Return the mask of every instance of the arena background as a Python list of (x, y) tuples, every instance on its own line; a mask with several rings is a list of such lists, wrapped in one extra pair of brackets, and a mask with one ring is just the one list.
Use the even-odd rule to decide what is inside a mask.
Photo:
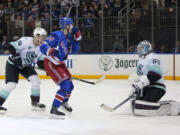
[[(153, 51), (159, 54), (163, 61), (165, 68), (165, 79), (179, 79), (180, 74), (178, 70), (179, 68), (178, 60), (180, 49), (179, 33), (180, 29), (180, 3), (176, 0), (79, 0), (74, 0), (73, 3), (75, 5), (72, 9), (70, 16), (73, 20), (75, 25), (79, 27), (82, 33), (82, 40), (80, 43), (80, 50), (79, 54), (71, 54), (67, 62), (71, 72), (75, 76), (88, 79), (97, 78), (105, 74), (107, 79), (127, 79), (130, 74), (135, 72), (136, 63), (138, 59), (136, 52), (136, 45), (142, 40), (148, 40), (152, 43)], [(58, 24), (59, 20), (62, 16), (66, 16), (69, 8), (69, 0), (0, 0), (0, 48), (1, 58), (0, 67), (1, 65), (0, 75), (1, 79), (5, 78), (4, 74), (5, 60), (8, 56), (8, 52), (5, 47), (8, 42), (16, 40), (22, 36), (32, 36), (32, 32), (34, 28), (39, 26), (45, 28), (48, 32), (48, 34), (53, 31), (58, 30), (59, 26)], [(41, 78), (50, 78), (45, 76), (44, 72), (40, 72)]]

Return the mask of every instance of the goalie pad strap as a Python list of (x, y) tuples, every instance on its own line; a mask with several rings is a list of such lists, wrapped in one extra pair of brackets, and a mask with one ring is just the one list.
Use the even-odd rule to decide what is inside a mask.
[(160, 105), (160, 103), (155, 103), (149, 102), (138, 100), (136, 100), (135, 103), (134, 107), (135, 109), (148, 110), (155, 110), (159, 109)]

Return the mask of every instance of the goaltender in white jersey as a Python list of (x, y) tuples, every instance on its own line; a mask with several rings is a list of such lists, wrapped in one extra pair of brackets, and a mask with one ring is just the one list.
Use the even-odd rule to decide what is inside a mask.
[(46, 37), (47, 35), (47, 31), (42, 28), (38, 27), (34, 29), (33, 36), (35, 37), (23, 37), (16, 41), (12, 42), (10, 42), (7, 46), (8, 49), (10, 53), (10, 55), (6, 63), (5, 73), (6, 79), (5, 78), (6, 85), (4, 89), (3, 87), (0, 91), (0, 113), (4, 113), (8, 110), (6, 108), (2, 106), (3, 104), (6, 100), (11, 92), (15, 89), (17, 84), (19, 80), (19, 74), (20, 74), (26, 78), (27, 80), (31, 82), (31, 104), (34, 110), (45, 110), (45, 105), (39, 102), (40, 100), (40, 80), (36, 71), (30, 66), (36, 61), (39, 68), (44, 68), (44, 64), (43, 57), (40, 51), (39, 46)]
[(152, 53), (151, 43), (150, 42), (145, 40), (145, 41), (140, 42), (137, 47), (137, 50), (140, 58), (139, 61), (137, 68), (136, 75), (132, 75), (129, 77), (129, 81), (132, 88), (132, 89), (129, 95), (134, 94), (136, 99), (132, 100), (132, 111), (135, 115), (152, 116), (173, 115), (179, 115), (180, 109), (180, 103), (179, 103), (175, 101), (160, 101), (160, 100), (164, 95), (166, 92), (166, 87), (164, 81), (164, 77), (162, 69), (162, 64), (157, 54)]

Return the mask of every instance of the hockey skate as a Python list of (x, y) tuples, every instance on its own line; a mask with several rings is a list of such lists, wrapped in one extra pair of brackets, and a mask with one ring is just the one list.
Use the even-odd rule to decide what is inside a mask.
[(59, 108), (53, 107), (52, 106), (50, 113), (51, 114), (50, 118), (55, 119), (64, 119), (65, 117), (65, 113), (62, 112), (57, 109)]
[(35, 111), (45, 111), (46, 106), (44, 104), (37, 102), (33, 102), (31, 103), (32, 107), (32, 110)]
[(0, 107), (0, 114), (5, 114), (7, 111), (7, 109), (1, 106)]
[(69, 106), (68, 102), (63, 102), (62, 105), (63, 110), (64, 110), (69, 113), (70, 113), (74, 110)]

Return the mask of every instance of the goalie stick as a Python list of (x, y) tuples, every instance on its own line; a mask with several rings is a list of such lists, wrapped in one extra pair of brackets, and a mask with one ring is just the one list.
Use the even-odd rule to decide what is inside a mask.
[[(77, 77), (72, 77), (72, 79), (76, 80), (87, 83), (94, 85), (98, 84), (104, 80), (105, 79), (105, 75), (101, 75), (103, 76), (101, 77), (97, 80), (95, 82), (89, 81), (83, 79), (75, 78)], [(32, 66), (27, 66), (29, 67), (43, 71), (46, 71), (44, 69)]]
[(108, 112), (113, 112), (115, 110), (128, 101), (132, 98), (134, 98), (134, 94), (133, 94), (127, 98), (119, 104), (114, 107), (111, 107), (105, 104), (101, 104), (100, 106), (105, 110), (110, 111)]

